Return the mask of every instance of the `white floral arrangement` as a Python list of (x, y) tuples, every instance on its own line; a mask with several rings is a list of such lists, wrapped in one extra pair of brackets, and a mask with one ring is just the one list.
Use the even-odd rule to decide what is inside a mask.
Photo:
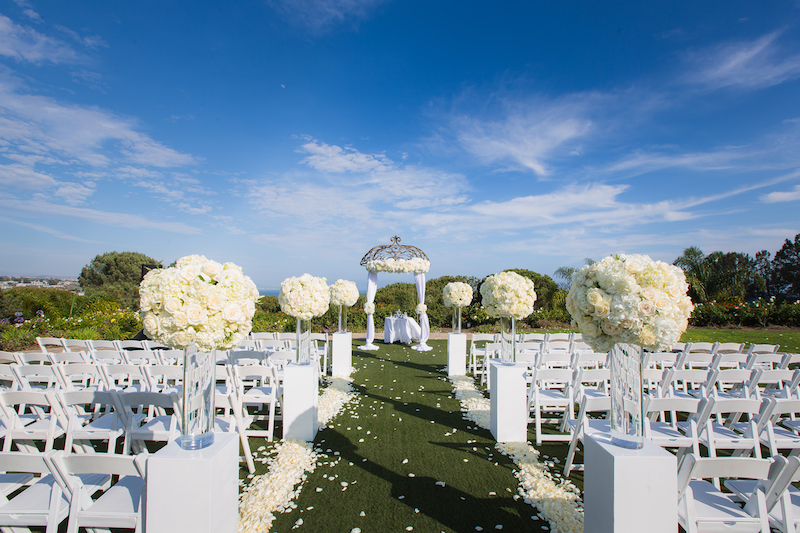
[(519, 321), (531, 314), (537, 297), (531, 280), (511, 271), (507, 271), (488, 276), (481, 286), (480, 290), (482, 297), (482, 305), (488, 315), (494, 317), (512, 317)]
[(250, 333), (257, 300), (260, 296), (257, 288), (250, 278), (244, 275), (240, 267), (230, 262), (222, 264), (200, 255), (191, 255), (179, 259), (174, 267), (150, 270), (144, 277), (140, 285), (140, 310), (144, 312), (143, 328), (149, 337), (172, 348), (182, 349), (195, 344), (201, 351), (226, 350), (235, 347)]
[(416, 306), (416, 313), (421, 314), (423, 314), (427, 312), (427, 306), (423, 303), (421, 303)]
[(365, 266), (368, 271), (372, 273), (382, 272), (397, 273), (407, 273), (411, 272), (418, 273), (425, 273), (429, 271), (430, 267), (430, 261), (419, 257), (410, 259), (398, 259), (390, 258), (383, 260), (371, 260), (367, 262)]
[(335, 306), (342, 305), (346, 307), (351, 307), (357, 302), (359, 295), (358, 288), (354, 282), (340, 279), (330, 286), (330, 304)]
[(473, 297), (473, 289), (469, 284), (461, 282), (451, 282), (446, 284), (443, 290), (443, 299), (445, 307), (455, 307), (459, 308), (469, 306)]
[(327, 312), (330, 302), (330, 293), (325, 278), (311, 276), (306, 273), (299, 277), (286, 278), (281, 284), (281, 289), (279, 295), (279, 303), (283, 312), (299, 320), (310, 320)]
[(375, 311), (375, 304), (372, 302), (366, 302), (364, 306), (364, 310), (365, 314), (370, 315), (374, 315)]
[(653, 351), (670, 350), (686, 329), (693, 306), (687, 294), (688, 287), (683, 270), (676, 266), (653, 260), (645, 255), (617, 255), (606, 257), (601, 261), (583, 268), (573, 276), (571, 288), (566, 300), (567, 309), (582, 332), (583, 340), (599, 352), (608, 352), (617, 343), (628, 343)]

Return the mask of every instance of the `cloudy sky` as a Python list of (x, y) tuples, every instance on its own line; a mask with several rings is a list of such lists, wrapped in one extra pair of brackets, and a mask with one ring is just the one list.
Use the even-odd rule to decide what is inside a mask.
[[(240, 264), (261, 288), (276, 288), (284, 277), (303, 274), (355, 280), (364, 290), (367, 276), (358, 261), (373, 246), (387, 243), (394, 234), (425, 251), (433, 263), (429, 277), (451, 274), (482, 276), (508, 268), (526, 268), (546, 274), (614, 253), (643, 253), (671, 263), (689, 245), (710, 251), (774, 252), (800, 228), (800, 1), (437, 2), (408, 0), (249, 0), (227, 4), (217, 2), (0, 0), (0, 275), (75, 276), (97, 254), (115, 250), (141, 252), (167, 263), (192, 252)], [(380, 284), (413, 279), (385, 274)]]

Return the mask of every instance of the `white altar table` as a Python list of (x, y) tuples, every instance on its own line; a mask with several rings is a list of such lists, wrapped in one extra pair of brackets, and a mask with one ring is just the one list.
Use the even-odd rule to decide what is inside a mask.
[(421, 336), (421, 326), (411, 317), (405, 316), (403, 317), (386, 317), (384, 324), (384, 342), (390, 344), (399, 341), (405, 344), (409, 344), (415, 339), (419, 340)]

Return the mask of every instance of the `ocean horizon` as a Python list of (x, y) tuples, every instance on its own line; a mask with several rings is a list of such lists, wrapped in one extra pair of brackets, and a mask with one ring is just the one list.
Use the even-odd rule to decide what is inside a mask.
[(278, 296), (280, 292), (280, 289), (267, 289), (259, 288), (259, 294), (261, 295), (265, 295)]

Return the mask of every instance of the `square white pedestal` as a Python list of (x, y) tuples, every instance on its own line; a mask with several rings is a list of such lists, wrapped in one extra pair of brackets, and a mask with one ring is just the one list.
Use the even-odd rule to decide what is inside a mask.
[(352, 333), (348, 332), (340, 333), (337, 332), (332, 335), (332, 376), (340, 376), (349, 377), (352, 371)]
[(467, 335), (463, 333), (448, 333), (447, 353), (448, 357), (447, 372), (448, 376), (465, 375), (466, 371)]
[(595, 433), (584, 438), (584, 487), (585, 533), (640, 533), (644, 531), (651, 533), (674, 533), (678, 531), (677, 514), (677, 466), (676, 457), (651, 441), (646, 441), (643, 448), (636, 450), (625, 449), (612, 444), (608, 433)]
[(489, 359), (490, 400), (490, 430), (497, 442), (526, 442), (528, 413), (527, 400), (527, 382), (524, 375), (528, 369), (527, 365), (517, 363), (508, 365), (503, 364), (497, 359)]
[(307, 441), (313, 441), (318, 430), (318, 398), (319, 394), (317, 368), (316, 364), (304, 364), (290, 363), (284, 369), (282, 419), (284, 439), (299, 439)]
[(175, 440), (148, 458), (147, 471), (146, 532), (151, 533), (236, 533), (238, 529), (238, 479), (239, 439), (236, 434), (215, 433), (215, 442), (207, 448), (190, 451), (181, 449)]

